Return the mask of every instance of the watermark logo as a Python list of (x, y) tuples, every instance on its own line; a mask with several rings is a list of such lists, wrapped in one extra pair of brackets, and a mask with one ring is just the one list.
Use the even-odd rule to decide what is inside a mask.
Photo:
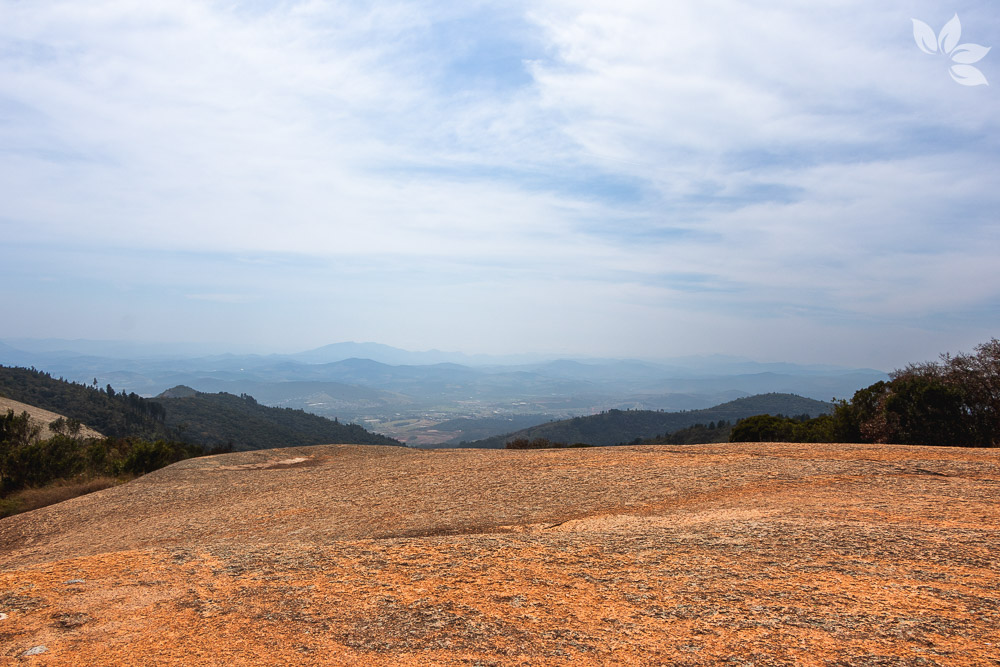
[(971, 43), (959, 44), (962, 29), (957, 13), (942, 29), (937, 35), (929, 25), (917, 19), (912, 19), (915, 42), (925, 54), (948, 56), (951, 63), (949, 73), (955, 82), (965, 86), (989, 85), (985, 75), (973, 65), (987, 55), (991, 48)]

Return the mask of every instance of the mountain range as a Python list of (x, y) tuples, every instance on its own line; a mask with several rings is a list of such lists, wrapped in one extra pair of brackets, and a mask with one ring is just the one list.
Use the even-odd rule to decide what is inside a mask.
[[(87, 384), (92, 382), (149, 397), (181, 384), (205, 393), (249, 394), (265, 405), (295, 408), (363, 426), (411, 444), (430, 445), (469, 438), (462, 425), (469, 427), (480, 437), (500, 434), (523, 426), (526, 417), (544, 422), (614, 410), (695, 410), (760, 393), (790, 393), (822, 401), (851, 397), (855, 391), (887, 377), (884, 372), (875, 369), (760, 362), (722, 355), (669, 358), (659, 360), (502, 357), (433, 351), (413, 352), (375, 343), (338, 343), (294, 354), (234, 354), (204, 347), (130, 344), (102, 341), (6, 339), (0, 342), (0, 364), (43, 368), (52, 375)], [(454, 420), (485, 420), (473, 424)]]

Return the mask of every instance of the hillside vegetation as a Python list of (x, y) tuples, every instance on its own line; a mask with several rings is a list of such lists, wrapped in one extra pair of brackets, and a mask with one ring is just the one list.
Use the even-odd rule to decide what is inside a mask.
[(734, 427), (734, 423), (724, 420), (716, 422), (711, 422), (707, 424), (699, 423), (689, 427), (642, 441), (642, 445), (677, 445), (723, 443), (730, 441), (730, 435)]
[(345, 424), (296, 409), (262, 406), (250, 395), (235, 396), (227, 393), (205, 394), (186, 387), (177, 387), (151, 400), (163, 408), (167, 426), (185, 440), (207, 446), (229, 446), (235, 451), (335, 443), (403, 446), (398, 440), (372, 433), (355, 424)]
[(840, 442), (987, 447), (1000, 447), (1000, 339), (977, 346), (974, 354), (942, 355), (940, 361), (911, 365), (890, 374), (890, 382), (881, 381), (856, 392), (850, 401), (839, 401), (832, 414), (812, 419), (794, 419), (770, 413), (743, 420), (734, 427), (730, 436), (732, 442)]
[(371, 433), (358, 425), (346, 424), (299, 410), (264, 406), (248, 395), (206, 394), (184, 387), (176, 387), (153, 399), (142, 398), (134, 393), (117, 392), (109, 385), (102, 389), (94, 385), (84, 385), (54, 378), (47, 373), (33, 369), (0, 366), (0, 395), (64, 415), (68, 418), (88, 425), (110, 437), (173, 440), (210, 448), (222, 446), (238, 450), (335, 443), (402, 445), (394, 439)]
[(87, 493), (107, 488), (184, 459), (220, 451), (207, 452), (198, 445), (160, 440), (153, 442), (135, 438), (92, 437), (79, 422), (59, 417), (44, 427), (26, 411), (16, 414), (12, 409), (0, 414), (0, 517), (45, 506)]
[(162, 438), (171, 436), (164, 423), (165, 415), (161, 406), (133, 393), (116, 392), (110, 385), (100, 390), (96, 384), (85, 385), (54, 378), (47, 373), (34, 369), (0, 366), (0, 395), (27, 404), (64, 415), (68, 418), (85, 424), (110, 437), (135, 437), (151, 439)]
[(642, 410), (611, 410), (595, 415), (551, 422), (504, 435), (459, 445), (464, 447), (487, 448), (504, 448), (510, 441), (546, 439), (553, 442), (585, 444), (599, 446), (626, 444), (653, 438), (699, 424), (723, 421), (729, 422), (764, 413), (814, 416), (828, 413), (834, 408), (833, 404), (790, 394), (773, 393), (741, 398), (707, 409), (678, 412), (665, 412)]
[(100, 438), (104, 435), (77, 420), (69, 419), (63, 415), (4, 397), (0, 397), (0, 416), (10, 411), (19, 415), (23, 413), (27, 413), (32, 424), (41, 428), (41, 437), (52, 437), (63, 431), (63, 427), (75, 429), (79, 423), (79, 435), (92, 438)]

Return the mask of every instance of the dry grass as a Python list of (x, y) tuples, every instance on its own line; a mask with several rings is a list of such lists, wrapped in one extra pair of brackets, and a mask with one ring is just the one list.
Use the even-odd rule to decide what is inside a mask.
[[(65, 416), (50, 411), (4, 397), (0, 397), (0, 412), (5, 414), (7, 410), (13, 410), (17, 415), (27, 411), (32, 424), (39, 426), (41, 430), (40, 438), (49, 438), (57, 434), (48, 426), (54, 421)], [(102, 434), (84, 424), (78, 435), (84, 438), (103, 438)]]
[(60, 480), (43, 487), (25, 489), (11, 494), (7, 497), (0, 500), (0, 518), (30, 511), (51, 505), (84, 495), (116, 486), (131, 480), (105, 476), (100, 476), (86, 479)]

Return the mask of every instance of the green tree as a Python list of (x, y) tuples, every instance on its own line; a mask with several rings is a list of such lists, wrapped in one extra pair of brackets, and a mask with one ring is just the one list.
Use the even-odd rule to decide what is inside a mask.
[(885, 431), (882, 441), (921, 445), (947, 445), (964, 446), (975, 444), (973, 423), (966, 409), (966, 401), (961, 389), (930, 376), (922, 375), (904, 375), (894, 379), (883, 403)]
[(1000, 446), (1000, 340), (993, 338), (989, 342), (978, 345), (973, 354), (959, 354), (955, 356), (943, 355), (941, 379), (944, 383), (959, 390), (963, 397), (965, 409), (969, 417), (975, 440), (979, 443)]
[(779, 416), (765, 415), (756, 415), (738, 421), (730, 435), (730, 442), (785, 442), (794, 440), (795, 421), (791, 419)]
[(1000, 446), (1000, 340), (994, 339), (977, 347), (973, 354), (941, 355), (941, 361), (910, 365), (891, 374), (889, 382), (879, 382), (856, 392), (850, 402), (841, 401), (836, 407), (833, 416), (835, 433), (842, 441), (930, 445), (978, 446)]
[(12, 410), (7, 410), (6, 415), (0, 415), (0, 449), (11, 449), (28, 445), (39, 437), (41, 429), (31, 421), (30, 417), (26, 411), (18, 415)]

